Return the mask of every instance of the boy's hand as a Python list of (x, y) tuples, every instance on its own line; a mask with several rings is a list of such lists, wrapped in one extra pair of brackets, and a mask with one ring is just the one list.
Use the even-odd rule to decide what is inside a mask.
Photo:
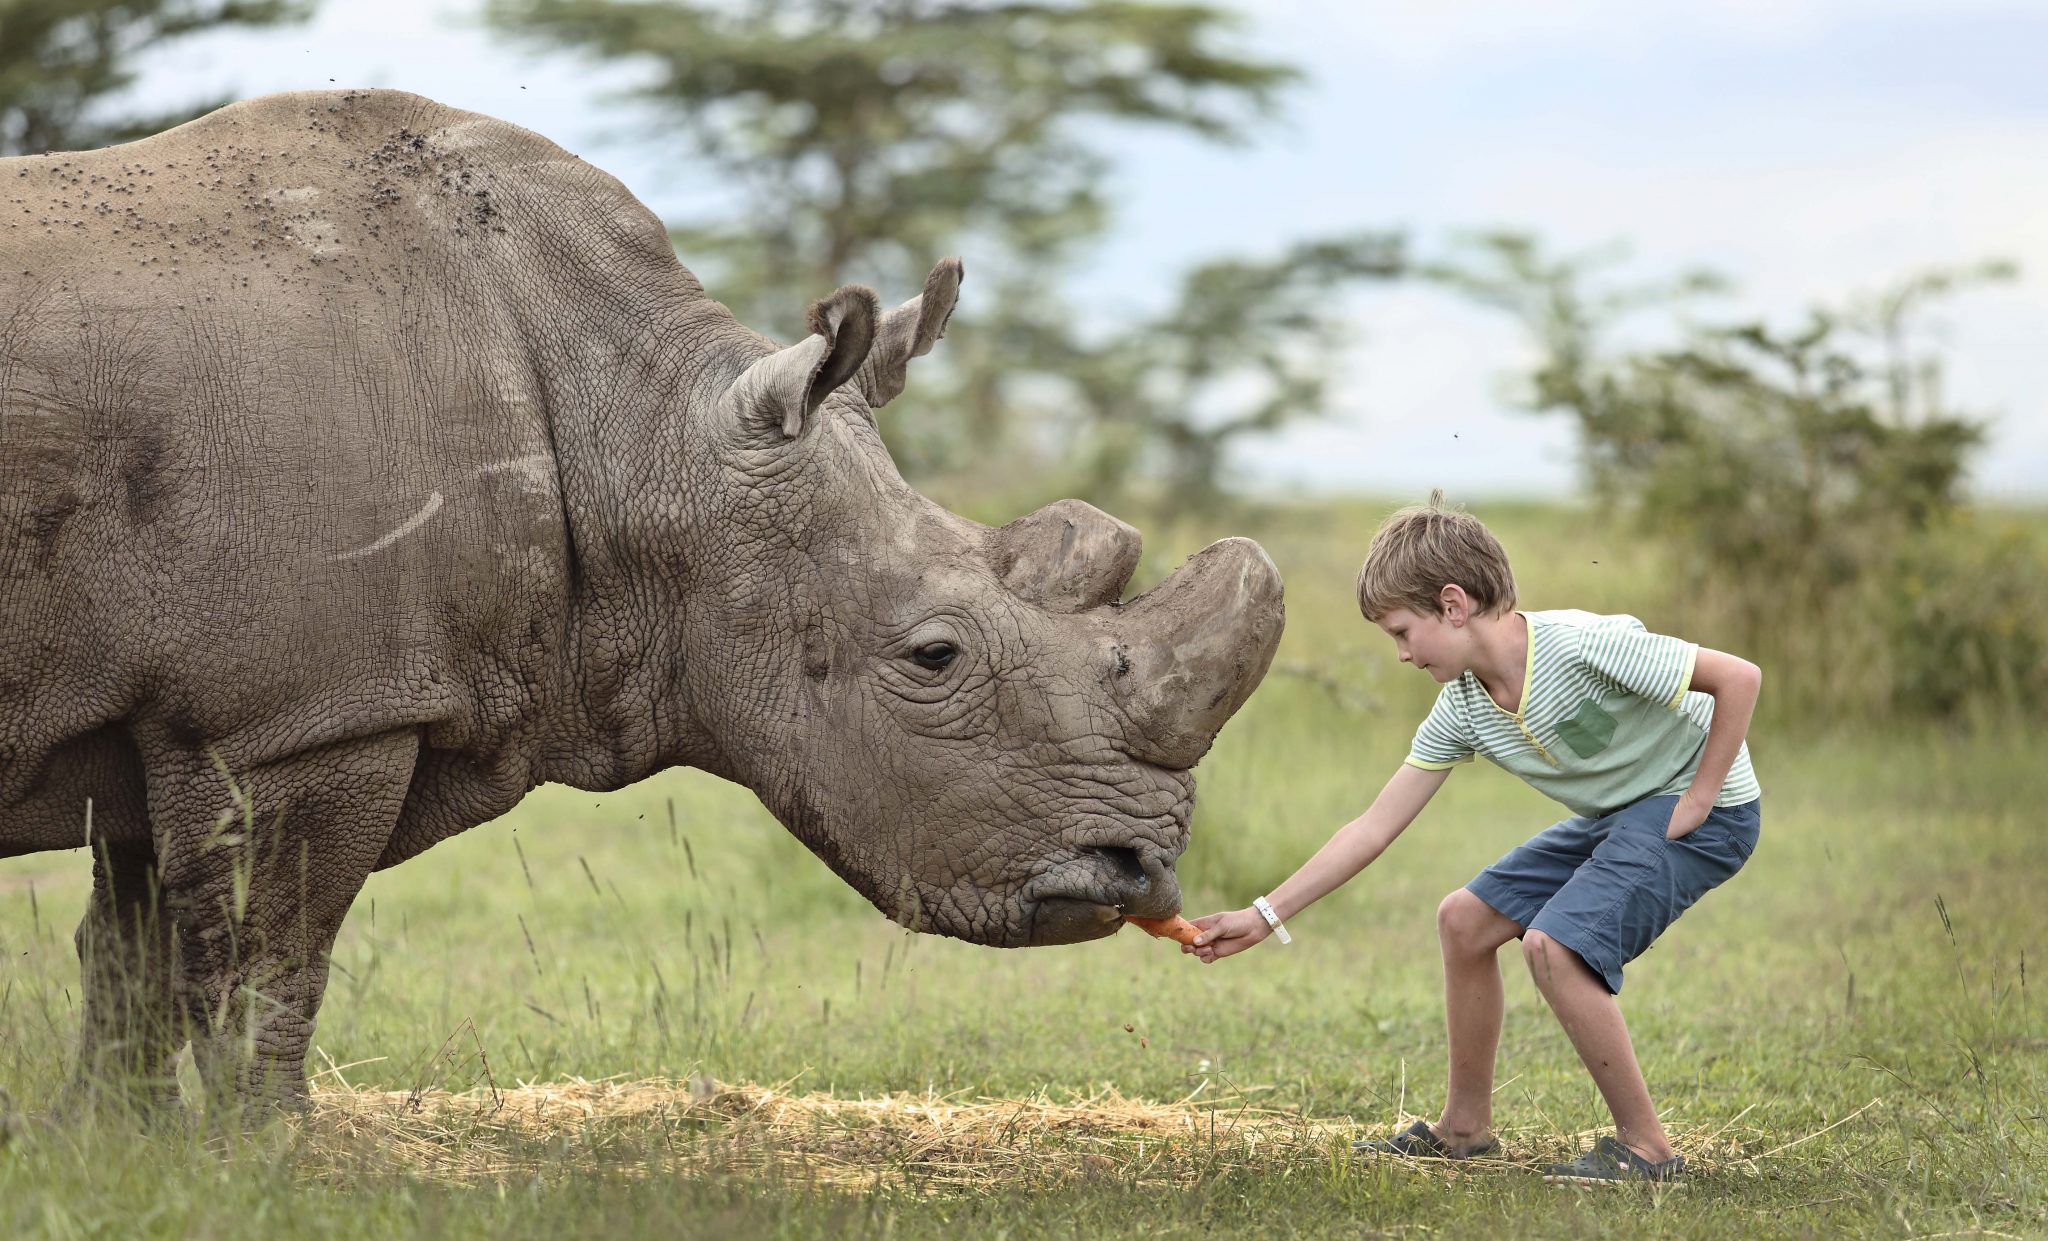
[(1694, 830), (1704, 822), (1711, 809), (1711, 803), (1697, 802), (1689, 796), (1681, 795), (1677, 801), (1665, 833), (1668, 839), (1680, 839)]
[(1191, 920), (1201, 931), (1192, 945), (1183, 945), (1182, 952), (1197, 955), (1205, 964), (1244, 951), (1265, 939), (1272, 930), (1255, 908), (1248, 907), (1243, 909), (1208, 915)]

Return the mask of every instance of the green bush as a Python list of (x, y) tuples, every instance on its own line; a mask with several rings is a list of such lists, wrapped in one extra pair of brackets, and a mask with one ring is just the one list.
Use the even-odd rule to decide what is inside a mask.
[(1817, 309), (1795, 329), (1754, 321), (1724, 327), (1677, 320), (1675, 346), (1614, 350), (1606, 332), (1627, 314), (1721, 286), (1705, 275), (1638, 289), (1594, 287), (1598, 258), (1551, 258), (1525, 237), (1482, 238), (1469, 259), (1429, 269), (1457, 289), (1519, 317), (1543, 346), (1525, 397), (1531, 408), (1574, 416), (1591, 490), (1607, 509), (1662, 546), (1679, 606), (1709, 635), (1766, 667), (1775, 708), (1797, 714), (1866, 713), (1950, 717), (1981, 709), (2032, 709), (2041, 699), (2045, 590), (2039, 539), (2017, 530), (1986, 535), (1963, 504), (1968, 458), (1984, 441), (1983, 423), (1949, 407), (1941, 394), (1939, 359), (1915, 348), (1915, 325), (1929, 302), (1970, 282), (2008, 278), (2006, 264), (1923, 274), (1847, 309)]
[(1896, 708), (1911, 714), (1956, 716), (1975, 704), (2025, 712), (2039, 710), (2048, 692), (2048, 578), (2039, 541), (2013, 522), (1993, 527), (1965, 511), (1951, 527), (1917, 538), (1900, 550), (1883, 606), (1874, 612), (1883, 622), (1891, 697)]

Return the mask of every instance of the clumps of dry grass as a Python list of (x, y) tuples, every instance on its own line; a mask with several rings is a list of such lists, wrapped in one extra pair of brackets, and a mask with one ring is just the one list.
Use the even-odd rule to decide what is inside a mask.
[[(1246, 1092), (1160, 1103), (1129, 1098), (1112, 1089), (1058, 1098), (1046, 1093), (1010, 1099), (905, 1093), (849, 1098), (776, 1086), (717, 1084), (702, 1076), (686, 1081), (564, 1081), (506, 1089), (381, 1091), (334, 1087), (317, 1090), (306, 1132), (307, 1172), (327, 1180), (397, 1175), (470, 1185), (608, 1172), (625, 1175), (728, 1175), (823, 1187), (963, 1193), (1042, 1188), (1100, 1179), (1135, 1185), (1185, 1185), (1230, 1172), (1277, 1176), (1343, 1169), (1358, 1126), (1255, 1105)], [(1452, 1164), (1393, 1160), (1404, 1169), (1448, 1178), (1537, 1167), (1585, 1147), (1592, 1135), (1512, 1133), (1503, 1135), (1517, 1158)], [(1676, 1135), (1695, 1168), (1740, 1164), (1745, 1144), (1724, 1125)]]
[(1133, 1100), (1109, 1089), (1085, 1096), (1002, 1099), (902, 1093), (852, 1099), (773, 1086), (715, 1084), (701, 1077), (688, 1081), (569, 1081), (498, 1090), (385, 1092), (332, 1087), (315, 1092), (309, 1135), (336, 1173), (395, 1173), (468, 1183), (547, 1174), (569, 1162), (660, 1170), (776, 1176), (791, 1181), (862, 1188), (883, 1183), (930, 1191), (1045, 1185), (1108, 1175), (1149, 1183), (1185, 1183), (1230, 1166), (1265, 1170), (1305, 1161), (1323, 1163), (1349, 1143), (1349, 1126), (1253, 1106), (1246, 1098), (1161, 1103)]

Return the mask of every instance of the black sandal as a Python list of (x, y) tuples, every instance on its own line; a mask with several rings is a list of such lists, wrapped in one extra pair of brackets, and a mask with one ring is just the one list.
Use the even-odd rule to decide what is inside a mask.
[(1600, 1186), (1647, 1182), (1683, 1183), (1687, 1163), (1681, 1154), (1661, 1162), (1652, 1162), (1615, 1138), (1602, 1135), (1591, 1149), (1570, 1162), (1551, 1165), (1545, 1169), (1544, 1182), (1555, 1185), (1587, 1185)]
[(1361, 1140), (1353, 1143), (1352, 1152), (1362, 1154), (1389, 1154), (1412, 1158), (1456, 1160), (1486, 1157), (1500, 1152), (1500, 1143), (1495, 1139), (1490, 1139), (1478, 1146), (1463, 1150), (1455, 1150), (1437, 1136), (1427, 1122), (1418, 1120), (1406, 1130), (1390, 1138)]

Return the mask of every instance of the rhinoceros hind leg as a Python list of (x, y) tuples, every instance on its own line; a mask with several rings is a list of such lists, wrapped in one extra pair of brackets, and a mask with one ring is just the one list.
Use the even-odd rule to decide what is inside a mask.
[(417, 731), (407, 729), (325, 746), (250, 770), (223, 774), (210, 760), (191, 755), (174, 770), (151, 774), (151, 820), (158, 844), (164, 900), (175, 921), (178, 959), (177, 994), (191, 1032), (195, 1064), (212, 1103), (228, 1104), (231, 1111), (303, 1107), (308, 1099), (304, 1064), (328, 973), (329, 953), (340, 924), (391, 835), (406, 794), (419, 746)]
[(155, 853), (147, 843), (101, 843), (94, 844), (94, 885), (88, 908), (76, 934), (84, 997), (78, 1060), (72, 1080), (57, 1108), (60, 1114), (111, 1105), (158, 1117), (177, 1103), (174, 1056), (188, 1039), (184, 1021), (173, 1000), (174, 934), (157, 887)]

